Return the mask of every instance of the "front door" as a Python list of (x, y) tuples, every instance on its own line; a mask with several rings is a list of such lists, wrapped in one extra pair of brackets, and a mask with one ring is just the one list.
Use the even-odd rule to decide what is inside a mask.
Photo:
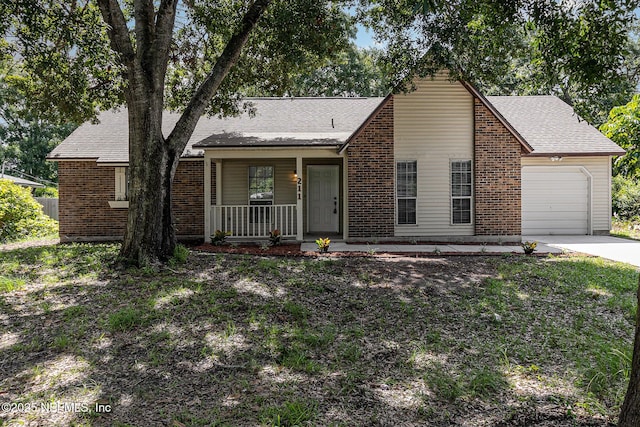
[(337, 165), (309, 165), (307, 168), (307, 179), (308, 183), (307, 192), (308, 231), (311, 233), (339, 233), (339, 166)]

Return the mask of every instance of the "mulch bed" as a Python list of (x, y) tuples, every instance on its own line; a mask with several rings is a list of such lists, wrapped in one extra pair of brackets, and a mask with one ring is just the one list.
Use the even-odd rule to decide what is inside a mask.
[(263, 246), (253, 243), (215, 245), (208, 243), (204, 243), (193, 247), (191, 249), (203, 252), (236, 254), (249, 255), (275, 256), (288, 257), (328, 257), (332, 258), (351, 257), (356, 257), (370, 256), (372, 255), (364, 252), (340, 252), (334, 251), (326, 253), (321, 253), (317, 251), (302, 251), (300, 243), (290, 244), (284, 244), (276, 246)]
[[(328, 257), (332, 258), (355, 257), (379, 257), (388, 258), (392, 257), (413, 258), (426, 258), (448, 256), (493, 256), (514, 255), (525, 255), (521, 252), (512, 252), (508, 253), (500, 252), (392, 252), (359, 252), (353, 251), (345, 252), (333, 251), (326, 253), (321, 253), (317, 251), (303, 251), (299, 243), (274, 246), (264, 246), (253, 243), (215, 245), (208, 243), (203, 243), (191, 247), (191, 249), (202, 252), (270, 256), (293, 257)], [(546, 257), (547, 253), (535, 253), (530, 256)]]
[(195, 250), (205, 252), (219, 253), (242, 254), (278, 256), (314, 256), (318, 253), (301, 251), (301, 244), (284, 244), (276, 246), (263, 246), (255, 244), (237, 244), (215, 245), (208, 243), (204, 243), (192, 248)]

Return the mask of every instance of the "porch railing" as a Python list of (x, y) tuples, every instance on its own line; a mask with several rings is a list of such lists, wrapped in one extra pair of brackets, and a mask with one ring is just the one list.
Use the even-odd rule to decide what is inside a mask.
[(219, 230), (230, 232), (230, 237), (264, 238), (268, 236), (270, 231), (278, 229), (283, 237), (296, 237), (297, 233), (297, 225), (296, 204), (288, 205), (261, 205), (257, 206), (249, 205), (233, 205), (211, 206), (211, 231)]

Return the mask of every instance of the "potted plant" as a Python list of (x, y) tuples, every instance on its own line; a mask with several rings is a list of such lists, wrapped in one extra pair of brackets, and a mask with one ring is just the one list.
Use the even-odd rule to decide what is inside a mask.
[(536, 249), (537, 245), (537, 242), (533, 241), (533, 242), (526, 241), (522, 243), (521, 244), (525, 254), (529, 255), (533, 253)]
[(281, 232), (277, 229), (275, 229), (269, 232), (269, 241), (271, 246), (277, 246), (281, 244), (282, 237)]
[(329, 249), (330, 243), (330, 239), (328, 238), (322, 238), (322, 237), (318, 239), (314, 242), (317, 244), (319, 252), (323, 253), (327, 253)]
[(214, 234), (211, 237), (211, 241), (213, 245), (217, 246), (221, 246), (227, 243), (226, 241), (227, 237), (231, 235), (231, 232), (218, 230), (215, 230)]

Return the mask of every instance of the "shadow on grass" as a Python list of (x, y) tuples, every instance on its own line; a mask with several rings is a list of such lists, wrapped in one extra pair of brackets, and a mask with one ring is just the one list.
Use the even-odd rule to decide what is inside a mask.
[[(120, 423), (138, 425), (182, 423), (186, 425), (341, 425), (461, 425), (532, 425), (552, 420), (560, 425), (605, 425), (615, 417), (624, 375), (615, 375), (616, 363), (602, 356), (606, 349), (628, 349), (632, 329), (624, 300), (634, 293), (635, 272), (622, 266), (595, 260), (467, 257), (417, 260), (375, 259), (312, 260), (191, 254), (187, 265), (169, 270), (112, 270), (115, 248), (102, 244), (16, 250), (0, 260), (0, 275), (30, 278), (23, 289), (2, 294), (5, 306), (0, 357), (4, 377), (0, 385), (8, 401), (109, 403), (112, 413), (3, 413), (3, 418), (110, 425)], [(603, 380), (595, 391), (593, 378), (599, 373)]]

